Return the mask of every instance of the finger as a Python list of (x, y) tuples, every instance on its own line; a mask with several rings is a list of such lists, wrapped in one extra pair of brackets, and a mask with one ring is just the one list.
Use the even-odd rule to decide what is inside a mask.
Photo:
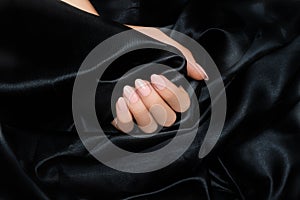
[(182, 87), (178, 87), (162, 75), (158, 75), (154, 74), (151, 77), (151, 82), (153, 86), (158, 93), (172, 108), (174, 110), (178, 112), (185, 112), (190, 106), (190, 98), (188, 94)]
[[(125, 128), (123, 124), (123, 127), (118, 120), (117, 116), (111, 123), (115, 128), (125, 133), (129, 133), (130, 132), (133, 130), (133, 126), (132, 124), (132, 128), (129, 126), (125, 126)], [(133, 122), (132, 123), (133, 125)]]
[(127, 86), (125, 86), (123, 92), (126, 102), (130, 111), (134, 117), (140, 129), (147, 133), (152, 133), (156, 130), (158, 126), (157, 124), (148, 110), (133, 87)]
[(190, 77), (196, 80), (208, 80), (208, 76), (203, 68), (197, 63), (189, 49), (186, 48), (180, 44), (177, 48), (180, 50), (186, 59), (187, 61), (187, 72)]
[(135, 86), (138, 92), (138, 93), (144, 104), (150, 112), (159, 125), (168, 127), (175, 123), (176, 118), (176, 115), (174, 111), (170, 108), (155, 90), (151, 85), (149, 82), (139, 79), (138, 78), (135, 82)]
[(208, 76), (207, 75), (203, 69), (198, 63), (190, 61), (191, 60), (187, 60), (187, 70), (188, 76), (189, 76), (194, 79), (197, 80), (208, 80)]
[(178, 49), (183, 55), (187, 61), (187, 69), (188, 75), (192, 78), (196, 80), (208, 80), (208, 76), (203, 68), (197, 63), (192, 54), (190, 50), (164, 33), (160, 30), (156, 28), (150, 27), (149, 27), (128, 26), (142, 33), (159, 41), (172, 46)]
[(171, 38), (167, 36), (169, 38), (165, 38), (162, 42), (169, 44), (173, 46), (179, 50), (183, 55), (185, 58), (187, 62), (187, 72), (190, 77), (196, 80), (207, 80), (209, 79), (208, 76), (203, 68), (198, 64), (194, 58), (194, 57), (190, 50), (179, 43)]
[(132, 131), (134, 125), (133, 122), (132, 116), (127, 106), (127, 104), (123, 97), (120, 97), (117, 102), (116, 105), (116, 111), (117, 117), (114, 125), (120, 130), (126, 133), (128, 133), (131, 131)]

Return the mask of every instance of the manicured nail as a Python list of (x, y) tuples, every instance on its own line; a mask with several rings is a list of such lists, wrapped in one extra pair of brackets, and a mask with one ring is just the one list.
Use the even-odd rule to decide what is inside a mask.
[(128, 111), (128, 109), (127, 105), (123, 97), (120, 97), (117, 102), (118, 108), (121, 110), (119, 111), (126, 112)]
[(131, 87), (127, 85), (127, 86), (124, 87), (123, 92), (126, 99), (131, 103), (136, 103), (139, 99), (138, 95), (137, 94), (134, 89), (134, 88)]
[(203, 76), (204, 80), (209, 80), (209, 78), (207, 74), (203, 68), (197, 63), (195, 63), (197, 68), (203, 73), (204, 77)]
[(116, 120), (115, 118), (115, 122), (116, 123), (112, 124), (120, 130), (126, 133), (130, 132), (133, 128), (133, 124), (132, 117), (126, 103), (125, 99), (122, 97), (120, 97), (117, 102), (116, 110), (117, 116)]
[(192, 65), (202, 76), (204, 80), (209, 80), (208, 76), (204, 70), (198, 63), (194, 62), (193, 63), (188, 61), (190, 65)]
[(166, 85), (166, 84), (162, 77), (156, 74), (152, 74), (154, 75), (151, 75), (151, 83), (153, 83), (156, 88), (160, 90), (161, 90), (165, 89)]
[(151, 89), (147, 83), (141, 79), (136, 79), (135, 81), (135, 85), (137, 89), (143, 96), (146, 96), (150, 95), (151, 91)]

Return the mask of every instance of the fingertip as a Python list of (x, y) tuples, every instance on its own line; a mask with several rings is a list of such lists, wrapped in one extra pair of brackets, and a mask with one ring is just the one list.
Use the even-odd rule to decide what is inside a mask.
[(165, 89), (166, 85), (166, 84), (163, 78), (162, 79), (162, 75), (152, 74), (150, 78), (151, 79), (151, 83), (153, 84), (156, 89), (161, 90)]
[(207, 74), (203, 68), (204, 67), (202, 67), (197, 63), (195, 63), (195, 64), (197, 68), (200, 72), (204, 80), (209, 80), (209, 78)]
[(136, 89), (128, 85), (126, 85), (125, 87), (124, 85), (123, 91), (123, 95), (126, 99), (128, 101), (131, 103), (135, 103), (139, 101), (139, 97), (136, 92), (135, 90)]
[(205, 81), (209, 80), (208, 76), (204, 70), (198, 63), (188, 62), (187, 63), (188, 76), (189, 76), (194, 79), (197, 80), (207, 80)]

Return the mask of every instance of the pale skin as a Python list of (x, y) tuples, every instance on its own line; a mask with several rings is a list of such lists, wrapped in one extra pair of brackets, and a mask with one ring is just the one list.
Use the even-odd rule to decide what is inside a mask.
[[(133, 130), (134, 125), (133, 118), (141, 130), (146, 133), (154, 133), (159, 125), (166, 127), (173, 125), (176, 119), (176, 112), (185, 112), (190, 106), (190, 99), (188, 94), (182, 87), (178, 87), (162, 75), (153, 74), (148, 82), (148, 80), (137, 79), (134, 86), (124, 86), (123, 91), (123, 96), (119, 98), (116, 104), (116, 117), (112, 122), (113, 125), (122, 132), (128, 133)], [(166, 35), (158, 29), (153, 27), (146, 27), (127, 25), (125, 25), (140, 32), (159, 41), (175, 47), (184, 55), (187, 61), (187, 68), (188, 76), (196, 80), (207, 80), (208, 76), (200, 65), (195, 60), (191, 52), (185, 47)], [(89, 0), (60, 0), (77, 8), (95, 15), (99, 16), (99, 13), (95, 9)]]

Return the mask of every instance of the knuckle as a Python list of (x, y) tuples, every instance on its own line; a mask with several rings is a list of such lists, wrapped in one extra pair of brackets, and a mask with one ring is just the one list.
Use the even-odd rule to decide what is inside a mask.
[(175, 93), (174, 91), (169, 91), (165, 93), (164, 98), (164, 99), (168, 101), (171, 100), (178, 99), (178, 97)]
[(133, 111), (135, 115), (144, 115), (148, 113), (148, 112), (147, 108), (143, 107), (138, 107), (133, 110)]

